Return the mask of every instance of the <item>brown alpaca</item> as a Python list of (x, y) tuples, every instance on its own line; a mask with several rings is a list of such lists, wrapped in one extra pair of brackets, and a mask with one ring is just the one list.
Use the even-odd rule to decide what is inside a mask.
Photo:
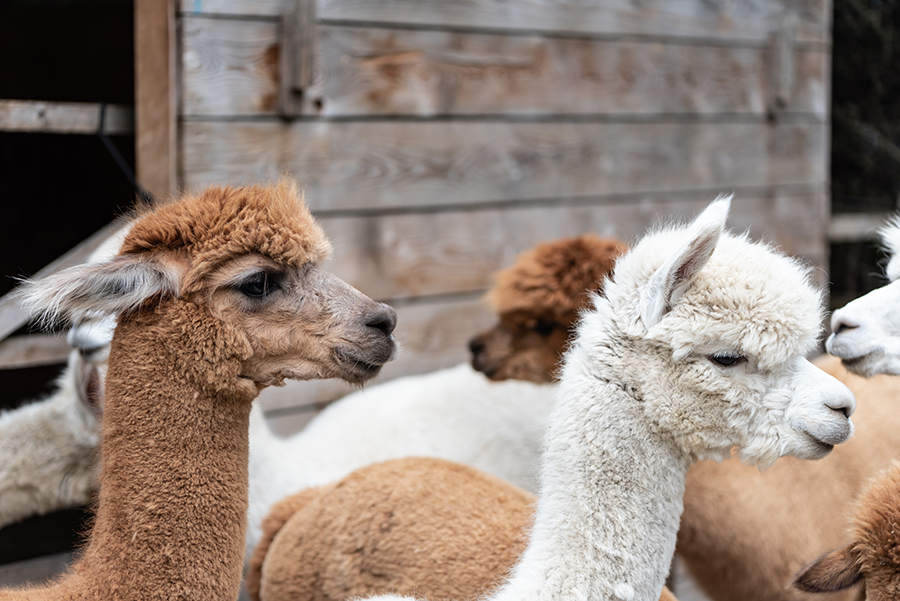
[(238, 597), (242, 570), (247, 501), (248, 424), (251, 402), (263, 387), (291, 378), (337, 377), (359, 383), (371, 377), (394, 355), (394, 311), (367, 298), (317, 266), (331, 248), (292, 184), (284, 181), (275, 187), (211, 188), (201, 194), (145, 212), (128, 235), (120, 255), (108, 263), (76, 267), (29, 286), (24, 295), (27, 304), (48, 319), (74, 317), (97, 311), (120, 313), (110, 353), (104, 413), (99, 501), (89, 543), (69, 573), (48, 587), (0, 592), (0, 599), (68, 600), (233, 599)]
[[(264, 523), (265, 533), (250, 562), (246, 586), (253, 601), (337, 601), (387, 592), (433, 600), (482, 598), (502, 582), (526, 546), (534, 496), (495, 477), (463, 465), (435, 458), (403, 458), (361, 468), (337, 483), (295, 494), (275, 505)], [(662, 591), (661, 601), (675, 600), (667, 590)]]
[(849, 544), (819, 557), (795, 576), (792, 586), (800, 590), (812, 593), (828, 593), (846, 589), (863, 580), (866, 601), (888, 601), (900, 599), (900, 463), (893, 461), (891, 467), (870, 480), (860, 497), (854, 515)]
[(592, 235), (545, 242), (519, 255), (514, 265), (497, 273), (494, 286), (488, 295), (488, 301), (501, 319), (497, 325), (473, 338), (470, 344), (473, 367), (493, 380), (517, 379), (543, 383), (551, 381), (579, 311), (587, 305), (590, 291), (602, 291), (603, 280), (611, 273), (616, 258), (626, 250), (626, 245), (614, 239), (602, 239)]

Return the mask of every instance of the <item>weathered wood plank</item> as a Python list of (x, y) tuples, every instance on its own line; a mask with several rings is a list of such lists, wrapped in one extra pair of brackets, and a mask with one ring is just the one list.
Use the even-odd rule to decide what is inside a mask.
[[(573, 206), (563, 204), (535, 207), (360, 217), (332, 217), (319, 220), (334, 244), (335, 256), (328, 268), (359, 289), (376, 298), (388, 300), (483, 290), (490, 286), (494, 272), (512, 263), (516, 255), (542, 241), (588, 233), (615, 237), (625, 241), (633, 240), (661, 217), (687, 219), (699, 212), (717, 193), (707, 192), (688, 194), (650, 194), (612, 203), (602, 201)], [(765, 192), (739, 191), (734, 199), (730, 225), (776, 244), (792, 255), (804, 257), (824, 268), (826, 255), (827, 197), (822, 186), (804, 193), (795, 191)]]
[(16, 369), (36, 366), (57, 364), (65, 362), (71, 350), (64, 336), (37, 334), (32, 335), (9, 337), (0, 343), (0, 369)]
[[(435, 27), (500, 30), (522, 30), (559, 33), (626, 36), (655, 36), (716, 39), (728, 42), (756, 42), (766, 40), (779, 26), (779, 21), (786, 18), (796, 21), (799, 40), (829, 43), (831, 0), (765, 0), (730, 2), (710, 2), (699, 0), (524, 0), (513, 3), (501, 0), (318, 0), (317, 14), (321, 20), (369, 24), (376, 23)], [(291, 0), (180, 0), (181, 12), (263, 16), (281, 16)]]
[(183, 17), (181, 30), (182, 66), (182, 114), (260, 114), (275, 115), (278, 109), (279, 65), (282, 41), (279, 23), (264, 21), (240, 21)]
[(73, 560), (74, 552), (64, 552), (0, 566), (0, 586), (7, 588), (41, 584), (63, 573)]
[[(656, 114), (766, 114), (768, 100), (774, 95), (770, 51), (760, 47), (727, 47), (494, 35), (371, 28), (319, 26), (317, 36), (316, 80), (303, 94), (302, 114), (328, 116), (381, 115), (413, 115), (417, 116), (507, 114), (532, 115), (575, 114), (639, 115)], [(274, 21), (230, 20), (185, 16), (183, 21), (183, 115), (274, 115), (278, 112), (280, 25)], [(794, 76), (783, 111), (811, 113), (824, 120), (827, 115), (828, 52), (794, 50)]]
[(135, 77), (136, 107), (136, 177), (141, 186), (151, 194), (158, 197), (166, 197), (177, 188), (176, 125), (176, 80), (175, 69), (176, 61), (175, 0), (134, 2), (135, 18)]
[[(401, 344), (401, 352), (397, 358), (386, 366), (375, 382), (381, 382), (407, 375), (425, 373), (464, 362), (469, 359), (468, 339), (493, 324), (494, 316), (478, 295), (468, 299), (438, 302), (422, 302), (397, 307), (398, 319), (396, 335)], [(288, 382), (284, 388), (270, 388), (263, 391), (259, 399), (265, 411), (283, 415), (282, 410), (329, 402), (357, 389), (339, 380), (320, 380), (304, 382)]]
[(878, 233), (893, 213), (848, 213), (832, 215), (828, 227), (828, 237), (831, 242), (843, 243), (848, 242), (857, 242), (865, 240), (878, 240)]
[[(75, 134), (97, 134), (99, 130), (101, 109), (101, 104), (95, 103), (55, 102), (45, 101), (0, 100), (0, 131), (15, 132)], [(134, 133), (134, 107), (121, 105), (107, 105), (103, 131), (110, 135)]]
[(772, 124), (760, 123), (644, 123), (451, 121), (429, 122), (184, 122), (183, 127), (181, 165), (186, 187), (196, 189), (214, 182), (243, 183), (275, 178), (288, 171), (304, 185), (313, 210), (340, 210), (468, 204), (494, 200), (548, 199), (625, 193), (827, 182), (827, 126), (823, 123)]

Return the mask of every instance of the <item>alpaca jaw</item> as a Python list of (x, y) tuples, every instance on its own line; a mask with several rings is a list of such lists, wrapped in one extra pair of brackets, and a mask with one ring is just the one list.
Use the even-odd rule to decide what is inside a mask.
[(869, 377), (879, 374), (900, 375), (900, 314), (894, 310), (900, 300), (900, 281), (895, 281), (854, 300), (833, 313), (831, 324), (833, 332), (828, 339), (826, 345), (828, 351), (841, 358), (844, 365), (850, 372), (865, 377)]
[(849, 418), (855, 410), (855, 398), (846, 386), (820, 370), (804, 359), (797, 359), (791, 385), (792, 391), (792, 400), (785, 414), (788, 423), (796, 435), (789, 442), (791, 446), (790, 454), (802, 459), (818, 459), (828, 454), (836, 444), (840, 444), (847, 441), (853, 433), (853, 425)]

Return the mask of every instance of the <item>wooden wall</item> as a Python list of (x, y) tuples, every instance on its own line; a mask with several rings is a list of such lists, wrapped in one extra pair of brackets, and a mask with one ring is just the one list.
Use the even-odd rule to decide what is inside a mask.
[[(332, 269), (366, 293), (397, 306), (404, 352), (384, 377), (431, 370), (467, 359), (466, 339), (492, 321), (481, 300), (494, 272), (537, 241), (589, 232), (630, 240), (660, 217), (693, 215), (720, 192), (736, 192), (731, 225), (772, 241), (822, 268), (826, 265), (830, 35), (829, 0), (644, 0), (317, 0), (181, 0), (175, 5), (178, 28), (178, 175), (181, 185), (193, 189), (214, 182), (249, 182), (291, 174), (303, 184), (310, 204), (336, 245)], [(347, 391), (334, 382), (293, 385), (266, 396), (266, 408), (292, 430), (319, 404)]]

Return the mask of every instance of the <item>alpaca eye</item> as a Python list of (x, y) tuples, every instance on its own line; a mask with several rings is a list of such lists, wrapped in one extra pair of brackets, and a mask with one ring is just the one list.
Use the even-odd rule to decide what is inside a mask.
[(277, 284), (271, 279), (267, 273), (261, 272), (244, 281), (237, 289), (247, 296), (253, 298), (261, 298), (266, 296), (277, 288)]
[(551, 334), (556, 328), (556, 324), (550, 321), (539, 320), (534, 324), (533, 330), (537, 333), (542, 336), (547, 336)]
[(744, 357), (734, 353), (725, 352), (708, 355), (707, 358), (711, 361), (721, 366), (728, 367), (733, 366), (744, 360)]

